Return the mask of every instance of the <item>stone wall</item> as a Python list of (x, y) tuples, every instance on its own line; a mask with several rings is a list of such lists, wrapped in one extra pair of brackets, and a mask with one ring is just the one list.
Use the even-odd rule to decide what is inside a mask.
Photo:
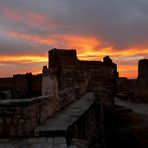
[(139, 61), (138, 64), (138, 79), (148, 79), (148, 59), (143, 59)]
[(41, 90), (42, 86), (42, 75), (33, 75), (30, 73), (26, 74), (21, 74), (15, 75), (11, 78), (0, 78), (0, 90), (11, 90), (12, 94), (12, 99), (18, 99), (22, 98), (38, 96), (41, 95), (42, 89)]
[(82, 61), (78, 59), (77, 60), (76, 50), (70, 50), (58, 49), (54, 49), (49, 51), (49, 63), (48, 70), (53, 72), (57, 78), (59, 86), (60, 91), (61, 90), (65, 89), (65, 87), (71, 87), (77, 83), (86, 79), (92, 80), (94, 81), (98, 81), (104, 85), (111, 84), (118, 78), (117, 65), (114, 63), (112, 61), (109, 56), (104, 57), (103, 62), (99, 61)]
[(148, 80), (144, 80), (140, 79), (142, 80), (137, 80), (137, 83), (134, 91), (135, 93), (134, 97), (135, 95), (135, 101), (138, 102), (148, 103), (148, 91), (147, 93), (148, 89)]
[(32, 75), (31, 82), (31, 94), (32, 92), (31, 96), (32, 95), (40, 96), (42, 93), (42, 75), (40, 74), (36, 75)]
[(139, 61), (138, 64), (138, 77), (137, 84), (135, 90), (135, 95), (138, 101), (143, 102), (148, 102), (148, 91), (147, 93), (148, 87), (148, 59), (143, 59)]
[(126, 79), (119, 83), (118, 86), (118, 91), (121, 92), (133, 92), (133, 97), (129, 100), (136, 102), (140, 102), (147, 103), (148, 101), (148, 92), (147, 94), (148, 86), (148, 61), (147, 59), (143, 59), (138, 62), (138, 79), (134, 79), (130, 80), (131, 79)]
[[(77, 59), (76, 50), (70, 50), (54, 49), (49, 51), (49, 63), (48, 70), (56, 77), (58, 85), (59, 91), (62, 91), (68, 88), (74, 88), (79, 87), (80, 91), (79, 89), (81, 95), (85, 92), (87, 88), (87, 84), (88, 84), (90, 80), (97, 81), (100, 83), (104, 84), (108, 83), (112, 83), (117, 75), (117, 67), (108, 56), (104, 58), (104, 62), (96, 61), (81, 61)], [(12, 92), (11, 96), (15, 99), (25, 98), (37, 96), (41, 96), (43, 88), (42, 87), (42, 75), (33, 75), (30, 73), (26, 73), (28, 74), (21, 74), (15, 75), (11, 78), (0, 78), (0, 90), (11, 90)]]
[[(14, 89), (13, 85), (14, 87), (13, 78), (0, 78), (0, 100), (3, 99), (9, 99), (13, 97), (14, 96), (14, 92), (13, 94), (14, 91)], [(9, 95), (8, 93), (9, 91)]]
[(0, 88), (1, 90), (13, 88), (13, 78), (0, 78)]
[[(135, 79), (126, 79), (122, 80), (122, 81), (118, 83), (118, 91), (123, 92), (127, 92), (134, 91), (135, 88), (137, 84), (137, 80)], [(119, 79), (119, 81), (120, 81), (120, 80)]]
[(18, 137), (33, 136), (36, 126), (42, 123), (55, 113), (58, 109), (58, 107), (56, 103), (54, 103), (54, 99), (56, 99), (52, 96), (42, 96), (38, 97), (29, 99), (23, 99), (5, 100), (1, 100), (0, 103), (0, 137), (4, 138), (5, 137)]
[(94, 93), (88, 93), (75, 102), (67, 107), (56, 114), (49, 119), (43, 124), (41, 126), (36, 128), (35, 132), (36, 134), (32, 137), (11, 138), (4, 139), (0, 139), (0, 147), (2, 148), (9, 147), (16, 148), (16, 147), (20, 148), (24, 147), (31, 148), (37, 148), (41, 147), (43, 148), (47, 147), (51, 148), (59, 148), (82, 147), (88, 147), (88, 145), (92, 145), (91, 143), (95, 133), (96, 133), (96, 121), (98, 116), (96, 114), (96, 104), (95, 97)]
[(82, 114), (80, 118), (72, 125), (70, 127), (68, 130), (67, 141), (68, 139), (68, 144), (72, 144), (72, 139), (82, 139), (86, 141), (88, 146), (89, 145), (90, 145), (92, 141), (94, 135), (96, 131), (96, 122), (97, 118), (96, 120), (97, 115), (96, 110), (96, 105), (95, 103), (84, 113), (86, 114)]
[(69, 67), (73, 66), (71, 67), (75, 66), (72, 64), (74, 64), (78, 61), (77, 60), (76, 50), (70, 49), (72, 50), (68, 49), (70, 50), (58, 49), (55, 48), (55, 49), (50, 50), (48, 53), (48, 59), (49, 59), (48, 63), (49, 61), (48, 65), (49, 69), (53, 69), (61, 67)]
[[(42, 96), (34, 98), (17, 99), (9, 100), (1, 100), (0, 103), (0, 124), (1, 124), (0, 128), (1, 132), (0, 136), (3, 137), (16, 137), (33, 136), (33, 132), (36, 126), (42, 123), (51, 116), (55, 113), (69, 104), (73, 102), (81, 96), (86, 92), (89, 79), (88, 79), (84, 77), (80, 80), (75, 82), (75, 86), (69, 79), (69, 82), (66, 78), (63, 82), (63, 83), (67, 83), (64, 88), (64, 90), (59, 90), (57, 77), (51, 73), (45, 73), (43, 74), (42, 83)], [(48, 97), (43, 97), (46, 95)]]
[[(79, 77), (83, 75), (82, 74), (84, 75), (85, 73), (81, 71), (81, 75), (80, 76), (74, 75), (73, 71), (68, 70), (70, 71), (67, 72), (64, 68), (65, 73), (61, 75), (63, 76), (59, 78), (59, 82), (58, 79), (54, 73), (48, 71), (48, 68), (47, 71), (44, 71), (42, 79), (42, 95), (52, 95), (55, 97), (54, 101), (57, 105), (58, 103), (59, 109), (60, 109), (66, 106), (66, 105), (71, 103), (77, 99), (84, 94), (87, 90), (88, 83), (89, 81), (89, 77), (83, 77), (81, 78)], [(60, 84), (60, 88), (59, 86)]]
[(42, 95), (51, 95), (55, 96), (54, 103), (58, 105), (59, 110), (69, 104), (73, 102), (81, 96), (86, 93), (89, 83), (95, 82), (100, 83), (103, 85), (109, 85), (114, 84), (117, 77), (118, 77), (117, 68), (116, 63), (115, 65), (109, 57), (109, 56), (105, 57), (103, 62), (97, 61), (81, 61), (77, 59), (76, 50), (68, 50), (54, 49), (50, 51), (49, 52), (49, 63), (48, 67), (46, 66), (43, 67), (42, 82)]

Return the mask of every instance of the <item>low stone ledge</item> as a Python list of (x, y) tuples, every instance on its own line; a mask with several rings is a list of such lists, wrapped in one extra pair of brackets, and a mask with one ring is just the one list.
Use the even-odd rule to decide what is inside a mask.
[(24, 106), (31, 104), (37, 103), (41, 101), (49, 98), (53, 96), (39, 96), (37, 97), (22, 99), (12, 99), (4, 100), (0, 100), (0, 107), (3, 106), (15, 106), (19, 105)]
[(46, 120), (58, 110), (57, 103), (56, 105), (53, 101), (55, 98), (52, 96), (40, 96), (38, 97), (33, 98), (29, 99), (25, 99), (17, 100), (19, 99), (11, 100), (1, 100), (0, 103), (0, 137), (4, 138), (9, 137), (13, 138), (16, 137), (29, 137), (34, 135), (34, 129), (40, 124)]
[(67, 148), (66, 139), (63, 137), (39, 137), (35, 138), (31, 138), (15, 139), (0, 139), (0, 148)]
[(67, 107), (62, 110), (54, 115), (54, 116), (49, 119), (43, 124), (42, 125), (37, 127), (35, 131), (35, 135), (38, 136), (44, 136), (48, 137), (57, 136), (66, 136), (67, 133), (70, 127), (77, 122), (80, 118), (82, 116), (88, 111), (95, 102), (96, 98), (95, 99), (95, 94), (89, 92), (84, 95), (78, 100), (71, 104)]

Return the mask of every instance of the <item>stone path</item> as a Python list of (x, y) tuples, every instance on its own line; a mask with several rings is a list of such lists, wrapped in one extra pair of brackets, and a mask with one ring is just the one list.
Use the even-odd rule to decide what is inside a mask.
[(78, 147), (74, 144), (77, 143), (82, 145), (84, 145), (82, 141), (76, 140), (69, 146), (67, 146), (67, 141), (65, 136), (64, 135), (67, 129), (85, 113), (94, 103), (96, 99), (94, 93), (87, 93), (78, 100), (71, 104), (61, 111), (48, 120), (44, 124), (40, 126), (36, 129), (36, 134), (40, 137), (17, 139), (0, 139), (0, 148), (74, 148)]
[(43, 124), (36, 129), (35, 132), (37, 136), (65, 136), (66, 133), (69, 127), (79, 119), (92, 105), (95, 101), (95, 97), (94, 93), (86, 93), (85, 95), (80, 98), (80, 99), (69, 105), (69, 106), (62, 110), (58, 113), (52, 117)]
[(139, 103), (135, 103), (121, 100), (122, 99), (116, 98), (115, 99), (115, 104), (121, 106), (132, 109), (134, 112), (142, 114), (148, 116), (148, 104)]
[(39, 137), (37, 138), (30, 138), (18, 139), (20, 138), (16, 139), (0, 139), (0, 148), (68, 148), (66, 143), (66, 139), (63, 137)]

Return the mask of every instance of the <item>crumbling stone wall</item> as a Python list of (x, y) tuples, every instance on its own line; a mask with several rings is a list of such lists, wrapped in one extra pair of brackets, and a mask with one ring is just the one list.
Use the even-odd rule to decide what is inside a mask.
[(134, 97), (135, 95), (135, 101), (138, 102), (148, 103), (148, 91), (147, 93), (148, 87), (148, 81), (144, 80), (140, 79), (142, 80), (137, 80), (137, 83), (134, 91), (135, 93)]
[(97, 61), (81, 61), (77, 59), (76, 50), (75, 50), (54, 49), (49, 51), (49, 62), (48, 67), (46, 66), (43, 67), (42, 88), (42, 95), (53, 94), (55, 97), (55, 102), (59, 105), (59, 109), (74, 101), (84, 94), (87, 91), (89, 83), (92, 81), (97, 81), (97, 83), (101, 83), (103, 85), (108, 85), (113, 84), (115, 80), (118, 76), (117, 69), (117, 65), (113, 63), (109, 56), (105, 57), (103, 62)]
[[(134, 91), (135, 88), (137, 84), (137, 80), (135, 79), (126, 79), (122, 81), (123, 82), (118, 83), (118, 91), (123, 92), (127, 92)], [(119, 79), (119, 81), (120, 81), (120, 80)]]
[(143, 59), (139, 61), (138, 64), (138, 77), (137, 84), (135, 90), (135, 95), (139, 100), (140, 101), (141, 99), (141, 102), (148, 102), (148, 92), (147, 94), (148, 86), (148, 59)]
[(5, 101), (1, 100), (0, 103), (0, 137), (4, 138), (5, 137), (18, 137), (33, 136), (34, 132), (34, 130), (37, 126), (38, 125), (42, 123), (46, 120), (58, 110), (58, 106), (57, 105), (53, 103), (55, 98), (52, 96), (42, 96), (38, 97), (29, 99), (25, 99), (9, 100)]
[(13, 88), (13, 78), (0, 78), (0, 87), (1, 91), (3, 89), (8, 89)]
[(136, 79), (126, 79), (121, 83), (118, 85), (118, 91), (123, 91), (130, 92), (132, 91), (133, 93), (133, 97), (129, 100), (137, 102), (148, 102), (148, 92), (147, 94), (148, 86), (148, 61), (147, 59), (143, 59), (138, 62), (138, 78)]
[(82, 61), (77, 59), (76, 50), (68, 50), (58, 49), (54, 49), (49, 51), (49, 67), (48, 67), (50, 71), (53, 71), (57, 78), (58, 79), (59, 87), (61, 90), (65, 88), (66, 86), (71, 87), (76, 83), (80, 83), (82, 81), (87, 79), (95, 81), (99, 81), (101, 83), (105, 85), (109, 83), (111, 83), (111, 84), (118, 78), (117, 65), (114, 63), (112, 61), (109, 56), (104, 57), (104, 61), (103, 62), (97, 61)]
[[(115, 80), (114, 76), (117, 77), (117, 66), (113, 63), (109, 57), (105, 58), (104, 62), (88, 61), (82, 61), (78, 60), (76, 54), (76, 50), (64, 50), (54, 49), (49, 52), (49, 67), (44, 66), (43, 71), (42, 78), (41, 75), (36, 77), (31, 74), (21, 75), (17, 75), (13, 77), (12, 82), (12, 87), (15, 93), (15, 98), (19, 98), (19, 99), (9, 100), (0, 100), (0, 125), (1, 123), (0, 130), (1, 130), (0, 137), (11, 137), (32, 136), (34, 130), (36, 126), (43, 122), (58, 111), (82, 96), (87, 91), (89, 83), (92, 81), (100, 82), (105, 85), (109, 83), (110, 85)], [(41, 91), (41, 83), (42, 85), (42, 96), (35, 98), (31, 98), (21, 100), (20, 97), (24, 97), (28, 94), (30, 98), (33, 92), (36, 96), (36, 91)]]
[(38, 96), (42, 95), (42, 75), (40, 74), (36, 75), (32, 75), (31, 82), (31, 91), (32, 95)]
[(0, 100), (3, 99), (8, 99), (12, 98), (14, 94), (13, 95), (14, 90), (13, 86), (14, 82), (13, 84), (13, 79), (11, 78), (0, 78)]
[(40, 75), (33, 75), (30, 73), (26, 73), (28, 74), (21, 74), (15, 75), (11, 78), (0, 78), (0, 90), (11, 90), (11, 93), (12, 99), (18, 99), (25, 98), (29, 97), (40, 96), (42, 91), (41, 92), (42, 88), (42, 77), (41, 73)]
[(138, 79), (148, 79), (148, 59), (141, 59), (143, 60), (139, 60), (138, 65)]
[(0, 93), (0, 100), (2, 100), (11, 99), (13, 96), (12, 90), (11, 89), (7, 89), (5, 90), (1, 90)]

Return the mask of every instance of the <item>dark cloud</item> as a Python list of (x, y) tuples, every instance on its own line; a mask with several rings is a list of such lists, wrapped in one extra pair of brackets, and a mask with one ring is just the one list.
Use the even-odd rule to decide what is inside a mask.
[(49, 47), (51, 46), (42, 45), (38, 44), (34, 44), (33, 42), (29, 42), (26, 40), (19, 39), (9, 35), (9, 34), (5, 33), (7, 34), (0, 34), (0, 53), (1, 57), (3, 55), (39, 55), (37, 54), (41, 55), (45, 55), (46, 53), (49, 49), (49, 48), (53, 48), (53, 46)]
[[(148, 28), (147, 30), (148, 22), (148, 17), (147, 19), (148, 11), (148, 1), (144, 0), (138, 1), (140, 0), (125, 0), (127, 1), (120, 0), (109, 0), (111, 1), (105, 0), (80, 0), (82, 1), (77, 0), (73, 1), (65, 0), (49, 0), (51, 1), (32, 0), (28, 1), (24, 0), (15, 0), (11, 1), (7, 0), (2, 0), (0, 3), (1, 7), (11, 9), (9, 8), (16, 10), (22, 18), (23, 20), (20, 22), (9, 20), (9, 18), (3, 18), (6, 16), (1, 16), (3, 21), (1, 22), (2, 26), (5, 25), (8, 27), (6, 29), (15, 31), (28, 33), (32, 34), (45, 35), (53, 33), (63, 34), (68, 33), (80, 35), (92, 35), (102, 39), (105, 42), (113, 46), (118, 49), (131, 48), (134, 46), (141, 46), (147, 48), (148, 44), (147, 40), (148, 34)], [(40, 14), (41, 16), (45, 16), (45, 21), (38, 24), (34, 24), (33, 26), (29, 25), (30, 19), (26, 18), (30, 16), (24, 16), (28, 11), (36, 14)], [(47, 24), (53, 23), (61, 27), (50, 28)], [(6, 19), (8, 19), (7, 24), (6, 23)]]

